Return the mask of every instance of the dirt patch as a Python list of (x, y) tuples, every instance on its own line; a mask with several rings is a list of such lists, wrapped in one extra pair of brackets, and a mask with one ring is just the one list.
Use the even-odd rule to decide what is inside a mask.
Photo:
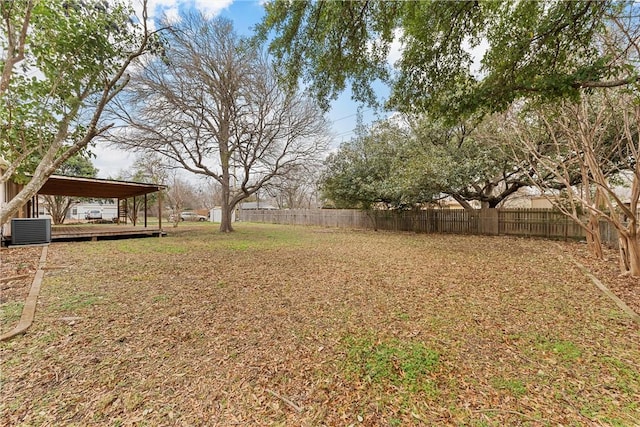
[(48, 262), (68, 268), (46, 272), (34, 326), (23, 336), (2, 344), (3, 382), (0, 411), (6, 425), (472, 425), (637, 425), (640, 421), (640, 328), (616, 308), (565, 255), (575, 246), (536, 240), (495, 237), (359, 232), (324, 233), (312, 228), (241, 224), (236, 234), (219, 234), (211, 227), (180, 227), (167, 238), (54, 244), (49, 247)]

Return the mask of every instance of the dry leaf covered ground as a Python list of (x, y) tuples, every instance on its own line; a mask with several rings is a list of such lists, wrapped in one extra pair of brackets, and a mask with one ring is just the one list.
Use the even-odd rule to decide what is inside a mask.
[[(212, 225), (192, 225), (172, 230), (168, 238), (51, 244), (35, 322), (25, 335), (0, 344), (2, 366), (1, 423), (5, 425), (105, 426), (146, 425), (188, 426), (273, 425), (287, 426), (522, 425), (596, 425), (631, 426), (640, 424), (640, 329), (597, 289), (570, 260), (569, 253), (581, 257), (579, 245), (500, 237), (402, 234), (247, 224), (240, 224), (237, 233), (222, 235)], [(1, 251), (6, 275), (15, 252), (31, 249), (19, 248)], [(3, 333), (15, 320), (5, 316)], [(3, 296), (3, 308), (14, 303)], [(31, 253), (36, 264), (40, 250)]]

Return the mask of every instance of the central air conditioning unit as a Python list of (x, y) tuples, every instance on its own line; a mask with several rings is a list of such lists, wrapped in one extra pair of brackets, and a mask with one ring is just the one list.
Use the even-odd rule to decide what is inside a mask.
[(11, 220), (11, 245), (18, 245), (41, 244), (51, 242), (51, 218), (15, 218)]

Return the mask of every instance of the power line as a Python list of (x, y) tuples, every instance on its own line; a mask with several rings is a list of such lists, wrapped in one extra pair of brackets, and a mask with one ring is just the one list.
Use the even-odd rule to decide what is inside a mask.
[[(357, 116), (362, 113), (368, 112), (373, 110), (373, 108), (366, 108), (368, 109), (358, 111), (357, 113), (351, 114), (337, 119), (332, 121), (331, 123), (334, 124), (338, 121)], [(334, 138), (338, 138), (343, 137), (356, 132), (356, 128), (354, 127), (353, 129), (348, 131), (344, 131), (338, 134), (334, 135)]]
[(364, 110), (359, 110), (358, 112), (333, 120), (332, 123), (333, 124), (339, 121), (349, 118), (357, 116), (360, 114), (371, 111), (374, 109), (372, 108), (368, 108)]
[(339, 134), (335, 135), (336, 138), (347, 135), (353, 133), (355, 133), (355, 129), (347, 131), (346, 131)]

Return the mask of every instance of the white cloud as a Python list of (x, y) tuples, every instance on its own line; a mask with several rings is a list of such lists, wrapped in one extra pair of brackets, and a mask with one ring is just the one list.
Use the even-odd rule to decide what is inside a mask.
[[(403, 28), (396, 28), (393, 33), (394, 38), (393, 39), (389, 46), (389, 51), (387, 57), (387, 63), (393, 68), (395, 67), (395, 63), (401, 58), (403, 53), (404, 47), (402, 40), (403, 32)], [(366, 43), (366, 48), (370, 53), (374, 47), (374, 43), (380, 43), (380, 38), (375, 40), (368, 40)]]
[[(234, 0), (148, 0), (147, 8), (149, 17), (153, 19), (159, 18), (164, 14), (172, 21), (177, 21), (179, 18), (179, 12), (180, 8), (191, 8), (199, 10), (208, 16), (215, 16), (232, 4)], [(138, 16), (141, 17), (142, 5), (142, 0), (135, 0), (134, 7)]]
[[(147, 5), (147, 13), (150, 18), (156, 18), (162, 15), (163, 12), (169, 9), (177, 8), (178, 0), (148, 0)], [(141, 18), (142, 16), (143, 0), (135, 0), (133, 3), (135, 11), (137, 16)]]
[(402, 28), (397, 28), (394, 32), (394, 41), (390, 44), (390, 48), (389, 53), (387, 59), (388, 63), (393, 67), (397, 61), (401, 59), (403, 53), (404, 47), (402, 41), (403, 33), (404, 33)]
[(163, 11), (164, 16), (166, 17), (169, 23), (177, 23), (180, 21), (180, 17), (178, 8), (174, 7), (170, 8), (168, 8)]
[[(468, 38), (462, 42), (462, 48), (471, 55), (472, 62), (470, 66), (470, 70), (473, 75), (479, 78), (485, 77), (482, 71), (482, 59), (490, 47), (488, 40), (484, 38), (480, 40), (477, 46), (472, 46), (470, 40)], [(394, 37), (393, 41), (390, 45), (389, 53), (387, 59), (388, 64), (394, 67), (397, 62), (402, 58), (404, 47), (402, 40), (404, 33), (402, 28), (397, 28), (394, 32)], [(370, 43), (367, 47), (370, 48)]]
[(130, 169), (135, 159), (135, 155), (124, 150), (111, 147), (103, 141), (99, 141), (96, 146), (91, 148), (91, 152), (97, 156), (91, 159), (93, 164), (98, 170), (98, 178), (114, 178), (120, 175), (122, 171)]
[(479, 45), (472, 47), (469, 39), (464, 40), (462, 44), (463, 49), (471, 55), (472, 62), (470, 66), (470, 70), (471, 74), (477, 78), (483, 78), (485, 74), (482, 71), (482, 64), (481, 62), (484, 56), (490, 47), (488, 40), (484, 38), (480, 40)]
[(211, 16), (215, 16), (228, 7), (232, 4), (234, 0), (195, 0), (193, 3), (196, 8)]

